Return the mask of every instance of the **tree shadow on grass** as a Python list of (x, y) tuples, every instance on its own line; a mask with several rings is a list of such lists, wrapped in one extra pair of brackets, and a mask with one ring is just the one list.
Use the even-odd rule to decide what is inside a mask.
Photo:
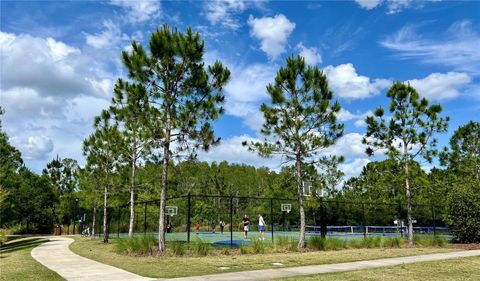
[(20, 250), (31, 247), (33, 247), (48, 241), (48, 239), (37, 237), (34, 238), (31, 238), (19, 239), (8, 242), (0, 247), (0, 255), (1, 253), (4, 258), (3, 254), (14, 252)]

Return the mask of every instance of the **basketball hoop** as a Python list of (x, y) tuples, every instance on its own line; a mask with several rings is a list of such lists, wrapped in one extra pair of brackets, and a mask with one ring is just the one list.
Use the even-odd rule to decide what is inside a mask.
[(288, 214), (291, 210), (291, 204), (281, 204), (281, 210), (282, 212), (286, 212)]
[(176, 206), (166, 206), (166, 215), (173, 217), (173, 216), (177, 215), (178, 211), (178, 207)]

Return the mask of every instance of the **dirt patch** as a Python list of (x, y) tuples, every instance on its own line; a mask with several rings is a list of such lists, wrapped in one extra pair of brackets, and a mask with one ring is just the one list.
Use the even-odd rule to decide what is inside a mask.
[(450, 244), (449, 246), (450, 248), (466, 250), (480, 250), (480, 243), (473, 243), (471, 244)]

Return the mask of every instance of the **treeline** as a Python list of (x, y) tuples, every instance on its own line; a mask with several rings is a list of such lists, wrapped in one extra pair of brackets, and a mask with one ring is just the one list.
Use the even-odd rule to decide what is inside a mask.
[[(1, 196), (0, 213), (2, 228), (13, 228), (20, 233), (50, 233), (55, 225), (71, 226), (88, 213), (87, 222), (92, 222), (93, 208), (101, 206), (104, 194), (93, 173), (86, 168), (80, 168), (75, 160), (56, 158), (46, 165), (42, 175), (37, 175), (25, 168), (19, 151), (9, 144), (6, 134), (1, 132), (1, 172), (0, 176)], [(414, 194), (413, 204), (420, 207), (414, 213), (414, 218), (430, 218), (431, 207), (435, 207), (438, 227), (441, 222), (451, 228), (459, 241), (468, 242), (478, 241), (480, 202), (479, 157), (475, 155), (476, 137), (480, 131), (480, 123), (471, 122), (457, 130), (452, 138), (450, 148), (442, 152), (442, 161), (446, 169), (433, 168), (430, 172), (423, 171), (417, 162), (410, 163)], [(295, 198), (294, 170), (290, 167), (284, 167), (278, 172), (246, 165), (223, 162), (211, 163), (191, 160), (178, 163), (170, 162), (169, 198), (187, 194), (264, 197), (271, 198)], [(325, 201), (356, 202), (360, 204), (338, 204), (327, 213), (329, 225), (342, 224), (359, 224), (361, 218), (354, 216), (360, 211), (362, 203), (405, 204), (404, 179), (401, 167), (394, 159), (368, 163), (359, 176), (348, 179), (342, 184), (343, 174), (337, 170), (316, 177), (317, 181), (312, 183), (312, 191), (327, 187), (330, 181), (339, 185), (334, 188), (329, 188), (324, 197)], [(159, 200), (159, 173), (162, 164), (148, 162), (138, 166), (137, 201)], [(129, 205), (131, 167), (125, 166), (112, 176), (110, 194), (111, 207)], [(375, 221), (391, 224), (398, 214), (396, 207), (379, 207), (375, 210), (367, 204), (368, 221), (375, 226)], [(218, 207), (211, 204), (197, 204), (199, 208), (193, 210), (192, 221), (199, 220), (209, 221), (220, 213)], [(244, 203), (243, 211), (264, 210), (268, 215), (269, 201), (253, 201)], [(311, 195), (307, 200), (307, 214), (319, 211), (319, 198)], [(293, 212), (289, 216), (288, 223), (298, 223), (298, 214)], [(319, 224), (311, 216), (307, 216), (308, 224)], [(432, 226), (430, 221), (423, 219), (423, 223)], [(282, 222), (277, 218), (271, 218), (277, 223)]]

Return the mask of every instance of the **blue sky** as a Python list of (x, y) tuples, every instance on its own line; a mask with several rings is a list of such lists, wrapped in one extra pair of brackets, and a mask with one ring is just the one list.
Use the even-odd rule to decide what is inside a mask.
[(6, 111), (3, 122), (12, 143), (21, 150), (27, 166), (38, 172), (55, 156), (75, 158), (83, 165), (81, 146), (83, 139), (91, 133), (93, 117), (109, 104), (113, 84), (118, 77), (126, 77), (120, 61), (120, 51), (129, 49), (131, 39), (147, 44), (150, 33), (164, 23), (184, 30), (188, 26), (201, 33), (206, 45), (205, 61), (209, 64), (218, 58), (232, 70), (232, 79), (226, 88), (226, 113), (215, 125), (216, 132), (223, 140), (222, 144), (209, 152), (199, 154), (199, 160), (237, 162), (278, 169), (282, 159), (262, 159), (244, 150), (240, 144), (243, 140), (258, 138), (262, 117), (258, 110), (260, 104), (269, 100), (265, 88), (288, 56), (301, 53), (309, 64), (318, 65), (326, 74), (331, 88), (343, 107), (339, 118), (346, 126), (345, 135), (336, 145), (325, 150), (324, 154), (343, 154), (347, 160), (341, 167), (348, 176), (357, 175), (365, 164), (372, 160), (365, 155), (361, 139), (366, 129), (363, 119), (377, 107), (389, 105), (385, 93), (394, 80), (408, 81), (432, 102), (443, 104), (445, 114), (451, 117), (449, 132), (438, 136), (441, 147), (445, 145), (453, 131), (470, 120), (480, 121), (480, 2), (358, 0), (354, 1), (178, 1), (112, 1), (2, 1), (0, 33), (1, 52), (0, 73), (0, 104)]

